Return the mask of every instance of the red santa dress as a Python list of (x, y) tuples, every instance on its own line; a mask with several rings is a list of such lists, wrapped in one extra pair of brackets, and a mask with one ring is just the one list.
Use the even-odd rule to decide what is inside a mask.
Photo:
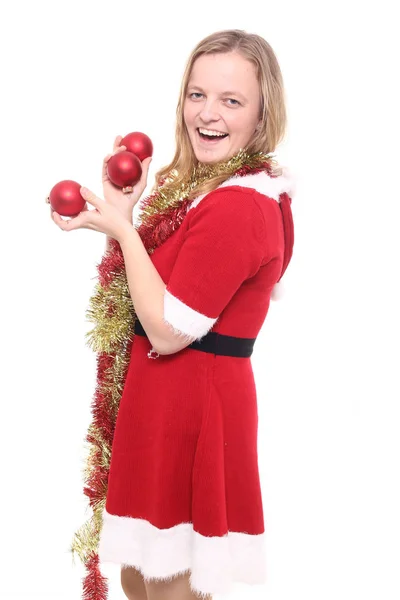
[(250, 357), (254, 343), (268, 312), (272, 289), (281, 276), (285, 245), (283, 221), (279, 201), (283, 191), (292, 197), (293, 185), (287, 171), (281, 177), (271, 177), (265, 172), (227, 180), (219, 188), (193, 200), (180, 227), (150, 256), (166, 286), (164, 301), (164, 319), (177, 334), (196, 338), (195, 343), (174, 354), (155, 356), (148, 338), (138, 322), (117, 419), (113, 443), (107, 496), (99, 547), (99, 561), (137, 567), (146, 579), (168, 580), (189, 570), (191, 589), (199, 595), (230, 593), (233, 581), (258, 585), (265, 582), (265, 530), (257, 455), (258, 431), (257, 395)]

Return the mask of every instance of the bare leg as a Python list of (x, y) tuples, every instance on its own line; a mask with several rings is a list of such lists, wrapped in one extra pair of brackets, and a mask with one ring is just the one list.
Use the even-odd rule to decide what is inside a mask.
[(121, 582), (122, 588), (125, 594), (129, 600), (148, 600), (144, 580), (142, 574), (138, 570), (133, 567), (122, 567), (121, 570)]
[(191, 590), (189, 581), (190, 577), (190, 571), (169, 581), (158, 581), (154, 580), (145, 582), (146, 591), (148, 600), (213, 600), (211, 595), (202, 597), (196, 594)]

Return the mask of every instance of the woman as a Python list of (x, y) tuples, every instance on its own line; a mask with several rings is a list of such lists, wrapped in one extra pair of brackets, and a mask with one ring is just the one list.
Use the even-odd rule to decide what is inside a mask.
[[(100, 560), (120, 564), (122, 588), (130, 600), (209, 598), (215, 593), (227, 594), (233, 581), (255, 584), (265, 582), (264, 523), (257, 457), (257, 397), (250, 358), (256, 337), (265, 319), (273, 290), (292, 258), (293, 226), (290, 209), (292, 185), (269, 154), (284, 137), (286, 118), (282, 77), (274, 52), (263, 38), (236, 29), (214, 33), (199, 43), (188, 60), (177, 110), (176, 152), (171, 164), (157, 172), (154, 194), (143, 202), (139, 229), (132, 227), (132, 210), (145, 189), (150, 158), (143, 161), (143, 177), (128, 200), (107, 178), (107, 156), (103, 164), (104, 201), (83, 189), (82, 194), (97, 210), (86, 210), (66, 223), (54, 212), (53, 219), (64, 231), (84, 227), (108, 234), (108, 253), (120, 251), (136, 318), (133, 340), (114, 432), (106, 502), (104, 507), (99, 550)], [(123, 150), (117, 137), (113, 152)]]

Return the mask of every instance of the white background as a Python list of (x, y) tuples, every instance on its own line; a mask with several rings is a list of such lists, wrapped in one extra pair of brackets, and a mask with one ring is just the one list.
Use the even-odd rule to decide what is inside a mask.
[[(83, 487), (84, 442), (95, 383), (95, 356), (84, 343), (84, 333), (91, 328), (84, 316), (106, 240), (103, 234), (87, 230), (64, 233), (52, 223), (44, 199), (53, 185), (61, 179), (74, 179), (101, 195), (100, 167), (116, 135), (140, 129), (153, 138), (155, 149), (150, 176), (171, 159), (174, 148), (175, 109), (185, 61), (198, 40), (218, 29), (239, 28), (262, 35), (274, 47), (284, 75), (290, 125), (286, 141), (275, 156), (298, 175), (298, 192), (292, 203), (296, 229), (295, 252), (285, 277), (286, 297), (272, 304), (252, 357), (259, 398), (259, 458), (266, 522), (268, 582), (262, 587), (236, 587), (232, 598), (335, 600), (396, 600), (400, 597), (399, 372), (398, 264), (399, 170), (398, 63), (398, 35), (393, 2), (299, 2), (255, 0), (251, 2), (182, 2), (86, 1), (50, 2), (38, 1), (6, 3), (0, 13), (1, 77), (1, 257), (2, 339), (1, 414), (1, 599), (80, 599), (83, 570), (78, 561), (74, 567), (68, 549), (74, 532), (89, 515)], [(106, 565), (102, 571), (110, 577), (110, 600), (125, 598), (119, 584), (119, 569)]]

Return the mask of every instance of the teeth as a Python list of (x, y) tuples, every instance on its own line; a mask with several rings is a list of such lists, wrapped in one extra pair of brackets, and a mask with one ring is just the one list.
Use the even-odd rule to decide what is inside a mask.
[(226, 135), (225, 133), (216, 131), (215, 130), (211, 130), (200, 128), (199, 127), (199, 132), (205, 135), (214, 136), (222, 136)]

